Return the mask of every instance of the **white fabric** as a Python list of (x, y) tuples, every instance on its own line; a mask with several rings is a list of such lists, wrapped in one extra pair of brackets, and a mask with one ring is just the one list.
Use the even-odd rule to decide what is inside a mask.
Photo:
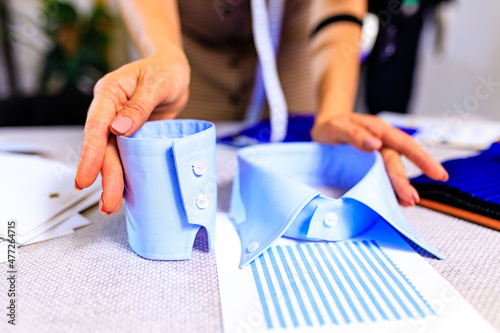
[(276, 60), (277, 47), (279, 40), (284, 7), (284, 0), (269, 0), (269, 8), (266, 8), (266, 4), (265, 0), (252, 0), (251, 5), (253, 34), (259, 62), (256, 69), (256, 75), (255, 79), (254, 90), (247, 115), (247, 122), (253, 123), (259, 120), (264, 100), (263, 87), (266, 94), (270, 110), (271, 134), (271, 142), (281, 141), (285, 138), (287, 127), (287, 106), (285, 97), (278, 76)]

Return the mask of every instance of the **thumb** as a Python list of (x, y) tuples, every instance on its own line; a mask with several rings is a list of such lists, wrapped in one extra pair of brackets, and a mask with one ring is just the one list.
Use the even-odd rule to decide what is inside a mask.
[(115, 135), (131, 136), (147, 121), (150, 115), (155, 108), (157, 103), (153, 89), (147, 88), (143, 84), (139, 84), (135, 90), (133, 95), (120, 111), (116, 114), (115, 118), (111, 121), (110, 130)]

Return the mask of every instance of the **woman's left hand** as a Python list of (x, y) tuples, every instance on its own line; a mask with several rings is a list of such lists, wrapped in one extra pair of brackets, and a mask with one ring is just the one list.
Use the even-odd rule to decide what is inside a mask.
[(395, 128), (376, 116), (361, 114), (351, 114), (335, 117), (322, 121), (316, 121), (311, 133), (313, 140), (321, 143), (330, 144), (348, 143), (363, 151), (372, 151), (379, 150), (383, 158), (386, 170), (399, 202), (404, 206), (412, 206), (419, 202), (419, 196), (417, 191), (410, 183), (406, 175), (400, 155), (404, 155), (422, 170), (424, 174), (435, 180), (444, 181), (448, 180), (448, 174), (444, 167), (407, 134), (400, 130)]

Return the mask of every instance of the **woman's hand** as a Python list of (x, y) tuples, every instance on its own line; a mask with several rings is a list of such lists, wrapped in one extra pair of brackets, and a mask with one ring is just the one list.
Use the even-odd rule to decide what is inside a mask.
[(123, 171), (118, 152), (115, 135), (132, 136), (147, 120), (172, 119), (183, 109), (187, 102), (189, 93), (190, 69), (187, 59), (182, 49), (173, 45), (149, 57), (126, 65), (104, 76), (96, 85), (94, 89), (94, 98), (90, 106), (85, 126), (83, 144), (78, 165), (75, 181), (75, 189), (80, 190), (93, 184), (100, 171), (102, 176), (103, 193), (100, 200), (100, 212), (110, 214), (118, 211), (122, 203), (124, 186), (123, 177)]
[(332, 118), (322, 122), (316, 121), (311, 134), (314, 141), (327, 144), (348, 143), (363, 151), (371, 151), (380, 150), (388, 175), (400, 204), (407, 206), (412, 206), (419, 202), (419, 196), (417, 191), (410, 183), (406, 175), (400, 156), (401, 153), (416, 165), (429, 177), (436, 180), (444, 181), (448, 180), (448, 174), (441, 164), (437, 161), (407, 134), (402, 131), (391, 126), (376, 116), (360, 114), (351, 114)]

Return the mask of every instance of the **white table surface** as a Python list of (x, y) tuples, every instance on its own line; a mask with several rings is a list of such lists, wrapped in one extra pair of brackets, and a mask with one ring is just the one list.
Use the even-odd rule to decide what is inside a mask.
[[(206, 249), (206, 232), (200, 232), (195, 243), (192, 259), (187, 261), (153, 261), (143, 259), (134, 254), (128, 246), (123, 208), (112, 216), (100, 215), (97, 205), (83, 212), (93, 223), (71, 235), (20, 248), (18, 295), (18, 326), (7, 325), (3, 314), (0, 323), (1, 331), (74, 332), (126, 332), (149, 331), (174, 332), (221, 332), (222, 328), (217, 273), (214, 254)], [(453, 285), (480, 313), (500, 331), (500, 232), (420, 207), (403, 208), (405, 214), (418, 232), (443, 253), (447, 259), (443, 261), (427, 258), (431, 265)], [(43, 146), (47, 157), (76, 165), (82, 140), (82, 126), (59, 127), (32, 127), (0, 128), (0, 140), (30, 143)], [(232, 176), (235, 166), (234, 149), (219, 145), (217, 151), (218, 209), (228, 211)], [(473, 152), (453, 149), (435, 148), (431, 152), (441, 160), (469, 155)], [(7, 303), (6, 279), (0, 285), (0, 305)], [(218, 131), (234, 128), (234, 124), (218, 124)], [(6, 264), (0, 264), (0, 269), (6, 272)], [(416, 172), (410, 167), (410, 175)]]

